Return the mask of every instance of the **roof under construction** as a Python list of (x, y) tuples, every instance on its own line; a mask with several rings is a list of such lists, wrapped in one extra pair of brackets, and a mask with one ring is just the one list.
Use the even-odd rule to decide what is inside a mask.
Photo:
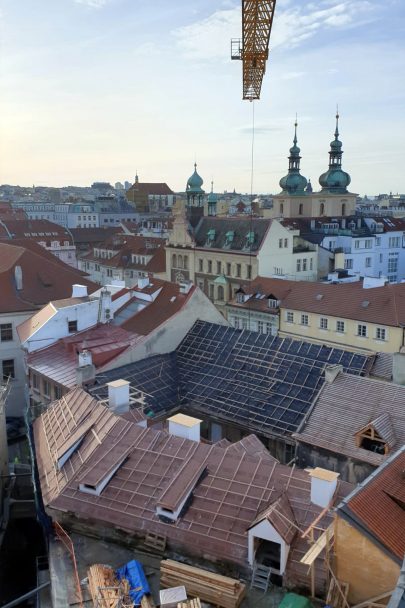
[(180, 406), (237, 424), (261, 434), (289, 435), (296, 431), (317, 393), (325, 382), (324, 371), (327, 366), (340, 364), (348, 374), (365, 375), (372, 364), (373, 357), (316, 344), (231, 328), (201, 321), (197, 321), (174, 353), (152, 357), (105, 373), (97, 377), (98, 385), (91, 392), (103, 400), (108, 395), (105, 383), (118, 378), (124, 378), (130, 382), (133, 388), (144, 392), (146, 406), (155, 414), (163, 413)]

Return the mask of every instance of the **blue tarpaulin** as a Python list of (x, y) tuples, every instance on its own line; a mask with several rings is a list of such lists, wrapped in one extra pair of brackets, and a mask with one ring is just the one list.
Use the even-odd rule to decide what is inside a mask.
[(123, 578), (128, 580), (130, 587), (129, 595), (136, 606), (140, 605), (143, 596), (150, 593), (150, 589), (141, 563), (134, 560), (132, 560), (126, 564), (117, 570), (116, 569), (116, 574), (119, 580)]

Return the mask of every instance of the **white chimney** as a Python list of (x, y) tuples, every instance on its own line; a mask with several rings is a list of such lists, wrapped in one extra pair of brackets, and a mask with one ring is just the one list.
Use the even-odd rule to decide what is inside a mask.
[(325, 381), (328, 383), (333, 383), (336, 378), (338, 374), (343, 372), (343, 366), (338, 364), (334, 364), (336, 365), (329, 365), (325, 367)]
[(169, 425), (169, 433), (178, 437), (185, 438), (193, 441), (200, 442), (200, 427), (202, 420), (179, 413), (175, 415), (168, 419)]
[(127, 380), (120, 379), (107, 383), (108, 389), (108, 404), (109, 408), (117, 414), (121, 414), (129, 411), (129, 392), (130, 384)]
[(84, 367), (88, 365), (92, 365), (92, 355), (90, 351), (84, 350), (81, 352), (79, 352), (78, 358), (79, 362), (78, 364), (79, 368)]
[(141, 289), (148, 286), (149, 284), (149, 277), (146, 277), (142, 278), (138, 278), (137, 285), (138, 288)]
[(22, 290), (23, 288), (23, 283), (22, 270), (21, 266), (17, 265), (14, 269), (15, 281), (17, 291), (18, 290)]
[(323, 508), (327, 507), (332, 500), (337, 486), (337, 480), (340, 474), (329, 470), (318, 467), (309, 471), (309, 474), (311, 478), (311, 502), (316, 505)]
[(78, 284), (74, 284), (73, 286), (72, 284), (72, 298), (80, 298), (87, 297), (87, 286), (82, 285)]

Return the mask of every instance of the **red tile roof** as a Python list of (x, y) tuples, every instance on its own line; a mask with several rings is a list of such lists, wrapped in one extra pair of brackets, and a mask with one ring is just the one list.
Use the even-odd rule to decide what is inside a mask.
[[(297, 282), (295, 281), (277, 279), (262, 277), (258, 277), (249, 283), (242, 283), (241, 288), (246, 296), (250, 295), (249, 299), (242, 303), (238, 303), (236, 297), (228, 304), (228, 306), (259, 311), (273, 314), (277, 314), (279, 310), (270, 308), (268, 302), (268, 297), (273, 296), (278, 300), (282, 301), (289, 294), (290, 290), (297, 287)], [(262, 298), (259, 296), (266, 296)]]
[(2, 225), (0, 225), (1, 230), (0, 235), (0, 239), (8, 238), (17, 239), (28, 238), (39, 242), (43, 241), (49, 243), (52, 241), (67, 241), (72, 244), (72, 237), (68, 230), (59, 225), (47, 220), (15, 219), (1, 218)]
[(373, 474), (339, 506), (338, 512), (353, 525), (387, 550), (400, 564), (405, 552), (405, 446), (404, 446)]
[(195, 291), (196, 287), (192, 286), (188, 294), (181, 294), (179, 284), (164, 281), (159, 279), (153, 278), (148, 286), (143, 289), (133, 288), (138, 292), (150, 294), (162, 289), (156, 299), (121, 325), (122, 328), (140, 335), (147, 335), (179, 312), (180, 312)]
[(282, 307), (286, 309), (322, 314), (342, 318), (351, 319), (396, 327), (405, 324), (405, 284), (388, 284), (382, 287), (364, 289), (362, 281), (338, 284), (325, 284), (302, 281), (297, 283), (291, 282), (291, 289), (282, 300)]
[(129, 188), (128, 192), (132, 191), (147, 195), (170, 195), (174, 193), (169, 187), (166, 183), (144, 183), (138, 182), (140, 183), (135, 183)]
[(76, 370), (78, 366), (78, 353), (84, 350), (91, 352), (93, 362), (98, 372), (113, 360), (138, 342), (138, 337), (119, 327), (111, 325), (101, 325), (62, 339), (53, 345), (28, 355), (28, 366), (37, 373), (47, 377), (62, 386), (69, 388), (76, 386)]
[[(72, 285), (77, 283), (87, 286), (89, 294), (95, 291), (100, 287), (86, 278), (84, 273), (66, 265), (33, 241), (24, 241), (0, 242), (0, 312), (12, 312), (31, 311), (46, 304), (50, 301), (70, 297), (72, 292)], [(20, 291), (16, 289), (15, 272), (15, 266), (21, 266), (23, 287)]]

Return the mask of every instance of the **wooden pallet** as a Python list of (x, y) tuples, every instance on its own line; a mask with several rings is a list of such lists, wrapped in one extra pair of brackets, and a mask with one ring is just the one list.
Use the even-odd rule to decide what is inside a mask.
[(222, 608), (238, 608), (240, 605), (246, 593), (246, 588), (244, 584), (237, 580), (171, 560), (163, 560), (161, 563), (161, 585), (164, 587), (175, 587), (180, 585), (184, 585), (189, 596), (195, 597), (213, 604)]
[(344, 582), (339, 582), (333, 577), (331, 579), (326, 601), (326, 603), (334, 608), (345, 608), (347, 602), (347, 598), (349, 590), (349, 584)]

